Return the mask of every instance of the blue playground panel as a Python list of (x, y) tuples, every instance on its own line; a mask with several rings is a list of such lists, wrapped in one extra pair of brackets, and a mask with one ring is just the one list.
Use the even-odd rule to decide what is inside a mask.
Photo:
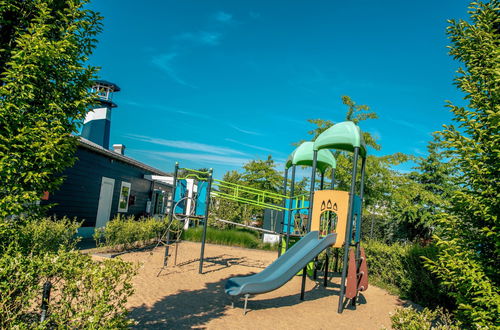
[[(181, 199), (186, 196), (187, 188), (187, 181), (185, 180), (178, 180), (177, 183), (174, 201), (174, 204)], [(183, 200), (182, 202), (178, 204), (174, 211), (177, 214), (185, 214), (186, 202), (186, 200)]]
[(353, 225), (355, 226), (355, 242), (359, 242), (360, 241), (361, 229), (361, 219), (360, 219), (362, 204), (361, 198), (357, 195), (354, 195), (353, 208), (353, 217), (354, 219), (354, 215), (357, 215), (356, 221)]
[(206, 204), (207, 190), (208, 186), (207, 182), (203, 182), (199, 181), (198, 183), (197, 196), (195, 212), (195, 215), (200, 216), (204, 216), (205, 214), (206, 209), (207, 205)]
[[(207, 207), (206, 202), (207, 190), (208, 186), (207, 182), (202, 182), (198, 182), (198, 187), (197, 198), (195, 202), (196, 204), (194, 215), (200, 216), (204, 216), (206, 208)], [(187, 181), (184, 179), (178, 180), (176, 188), (175, 199), (174, 198), (175, 203), (183, 198), (187, 196)], [(179, 203), (175, 209), (175, 214), (186, 214), (187, 200), (186, 199)]]
[[(296, 215), (298, 211), (302, 214), (308, 214), (308, 210), (307, 208), (309, 206), (309, 202), (308, 200), (306, 201), (299, 201), (298, 203), (298, 207), (306, 207), (306, 208), (307, 209), (296, 210), (292, 211), (292, 216), (290, 219), (290, 233), (294, 233), (294, 215)], [(290, 208), (290, 204), (291, 200), (287, 198), (285, 205), (286, 209), (287, 208), (284, 212), (283, 227), (283, 233), (287, 233), (289, 212), (288, 210)], [(295, 205), (295, 202), (292, 204)]]

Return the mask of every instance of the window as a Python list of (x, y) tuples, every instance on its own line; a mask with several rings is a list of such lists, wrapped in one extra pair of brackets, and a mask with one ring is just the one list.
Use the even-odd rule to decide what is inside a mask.
[(122, 182), (121, 184), (119, 201), (118, 206), (118, 212), (128, 212), (129, 196), (130, 196), (131, 184), (128, 182)]

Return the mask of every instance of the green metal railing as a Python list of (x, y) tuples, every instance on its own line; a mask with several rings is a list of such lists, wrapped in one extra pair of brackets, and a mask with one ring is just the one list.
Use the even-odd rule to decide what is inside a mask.
[(287, 210), (288, 208), (282, 206), (283, 200), (290, 197), (280, 194), (266, 191), (220, 180), (214, 178), (213, 182), (213, 186), (215, 189), (211, 191), (211, 196), (223, 198), (234, 201), (275, 210)]

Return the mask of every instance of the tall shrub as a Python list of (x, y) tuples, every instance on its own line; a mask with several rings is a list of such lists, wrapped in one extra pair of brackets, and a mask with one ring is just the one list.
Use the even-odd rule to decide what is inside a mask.
[(450, 103), (449, 107), (458, 126), (448, 124), (442, 132), (444, 140), (443, 145), (448, 151), (451, 163), (460, 182), (460, 188), (452, 194), (450, 211), (441, 217), (440, 224), (442, 231), (436, 237), (440, 250), (437, 261), (428, 260), (428, 267), (439, 276), (448, 287), (458, 304), (458, 316), (465, 324), (486, 327), (494, 327), (499, 325), (500, 303), (498, 263), (500, 259), (500, 238), (498, 217), (500, 213), (500, 68), (500, 3), (496, 0), (485, 3), (471, 3), (469, 12), (470, 20), (451, 21), (448, 31), (451, 41), (450, 54), (462, 63), (464, 67), (459, 68), (455, 83), (465, 95), (467, 106), (457, 106)]
[(65, 168), (73, 164), (76, 141), (70, 134), (76, 131), (77, 126), (93, 101), (93, 95), (88, 91), (97, 69), (85, 64), (96, 43), (95, 35), (101, 30), (100, 16), (96, 13), (84, 8), (89, 0), (0, 0), (0, 188), (0, 217), (17, 215), (38, 209), (36, 203), (45, 191), (52, 191), (60, 185), (63, 179), (60, 175)]

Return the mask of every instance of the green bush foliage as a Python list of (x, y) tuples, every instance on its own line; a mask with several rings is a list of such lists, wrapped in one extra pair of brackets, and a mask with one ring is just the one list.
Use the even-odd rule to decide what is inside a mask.
[(451, 307), (452, 302), (443, 289), (437, 277), (424, 267), (424, 257), (431, 259), (435, 259), (437, 254), (437, 249), (434, 245), (423, 247), (417, 244), (403, 244), (397, 243), (390, 245), (377, 241), (372, 240), (364, 243), (369, 271), (369, 277), (371, 282), (390, 291), (391, 293), (396, 294), (405, 299), (409, 299), (419, 304), (430, 307), (443, 306)]
[(397, 310), (397, 311), (391, 318), (392, 324), (392, 328), (396, 330), (409, 330), (407, 329), (424, 330), (457, 330), (461, 327), (451, 319), (451, 316), (442, 309), (431, 310), (426, 308), (421, 311), (417, 311), (416, 309), (410, 307)]
[[(15, 327), (24, 328), (73, 328), (77, 329), (90, 328), (127, 328), (131, 322), (126, 316), (125, 301), (132, 293), (131, 279), (135, 273), (134, 266), (118, 259), (110, 259), (103, 262), (93, 261), (90, 256), (74, 251), (60, 250), (56, 253), (46, 253), (35, 256), (26, 256), (19, 252), (11, 251), (0, 256), (0, 316), (0, 328), (11, 328)], [(47, 319), (43, 324), (39, 323), (42, 287), (48, 279), (53, 284)]]
[[(114, 246), (121, 245), (122, 249), (127, 249), (147, 242), (152, 239), (158, 238), (166, 231), (169, 226), (167, 221), (153, 218), (142, 218), (137, 220), (133, 217), (125, 217), (118, 215), (117, 217), (107, 223), (106, 227), (96, 229), (94, 237), (99, 246)], [(176, 220), (170, 228), (173, 232), (171, 238), (174, 238), (174, 232), (180, 228), (180, 224)]]
[[(42, 219), (38, 221), (0, 221), (0, 309), (0, 328), (41, 328), (108, 328), (126, 328), (131, 325), (125, 307), (126, 300), (132, 293), (131, 279), (135, 273), (135, 266), (115, 258), (101, 262), (92, 260), (90, 256), (75, 251), (73, 238), (78, 225), (66, 219), (59, 223), (53, 219)], [(43, 323), (40, 322), (42, 286), (47, 280), (53, 284), (47, 317)]]
[(6, 221), (0, 221), (0, 253), (3, 253), (9, 246), (13, 244), (24, 253), (33, 255), (42, 254), (46, 252), (54, 252), (60, 249), (70, 250), (75, 248), (78, 239), (76, 236), (77, 230), (80, 226), (80, 224), (67, 218), (63, 218), (58, 220), (54, 218), (44, 218), (36, 219), (21, 219)]
[(61, 174), (63, 170), (74, 163), (77, 138), (71, 135), (78, 127), (94, 100), (94, 95), (89, 91), (98, 68), (90, 66), (86, 63), (97, 42), (94, 36), (101, 31), (101, 18), (99, 14), (88, 9), (87, 0), (29, 0), (25, 1), (11, 0), (0, 0), (0, 24), (1, 28), (0, 49), (0, 183), (0, 217), (34, 213), (39, 210), (37, 202), (44, 191), (54, 191), (63, 181)]
[(500, 77), (500, 2), (496, 0), (485, 2), (472, 2), (469, 7), (469, 17), (465, 20), (449, 20), (448, 34), (451, 41), (449, 54), (461, 64), (454, 82), (464, 95), (464, 105), (454, 105), (449, 101), (448, 106), (453, 116), (454, 124), (446, 125), (441, 133), (442, 143), (459, 186), (451, 195), (448, 211), (439, 217), (439, 227), (435, 239), (440, 249), (437, 260), (428, 260), (428, 266), (442, 281), (457, 302), (457, 316), (466, 326), (494, 328), (500, 326), (500, 280), (499, 271), (500, 249), (500, 225), (499, 221), (500, 209), (500, 109), (499, 105)]

